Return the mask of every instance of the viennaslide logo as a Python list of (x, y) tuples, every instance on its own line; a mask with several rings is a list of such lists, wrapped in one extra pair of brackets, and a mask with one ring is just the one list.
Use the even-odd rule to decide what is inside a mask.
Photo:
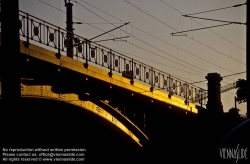
[(247, 160), (248, 158), (247, 156), (248, 148), (241, 148), (239, 143), (236, 148), (219, 148), (220, 153), (220, 157), (223, 159), (235, 159), (236, 163), (240, 160)]

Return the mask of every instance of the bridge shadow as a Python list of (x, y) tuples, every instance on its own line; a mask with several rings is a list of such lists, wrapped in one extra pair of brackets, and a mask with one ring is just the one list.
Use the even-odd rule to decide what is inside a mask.
[(92, 163), (99, 162), (111, 162), (111, 163), (123, 161), (129, 161), (139, 159), (141, 150), (139, 146), (128, 136), (123, 134), (124, 133), (111, 123), (93, 113), (78, 107), (68, 104), (51, 100), (31, 98), (23, 98), (18, 109), (12, 109), (4, 108), (6, 109), (4, 113), (2, 113), (2, 131), (3, 147), (8, 148), (82, 148), (86, 149), (86, 155), (85, 160)]

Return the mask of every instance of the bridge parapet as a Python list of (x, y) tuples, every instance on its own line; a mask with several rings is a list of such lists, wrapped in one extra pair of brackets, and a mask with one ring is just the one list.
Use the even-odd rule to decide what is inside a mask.
[[(29, 48), (25, 47), (20, 40), (20, 46), (21, 46), (20, 50), (22, 54), (24, 54), (25, 58), (25, 62), (23, 66), (27, 66), (28, 63), (35, 63), (31, 60), (32, 58), (37, 59), (40, 61), (54, 65), (56, 72), (64, 73), (63, 69), (71, 70), (72, 72), (76, 72), (82, 74), (84, 79), (92, 78), (100, 80), (109, 84), (108, 88), (114, 86), (118, 87), (123, 88), (131, 92), (131, 94), (137, 94), (146, 96), (152, 100), (156, 100), (170, 104), (174, 105), (180, 108), (188, 111), (192, 111), (193, 113), (197, 113), (198, 111), (195, 104), (191, 103), (187, 104), (184, 103), (183, 99), (179, 98), (174, 95), (169, 98), (167, 94), (160, 90), (155, 90), (152, 92), (150, 92), (150, 86), (147, 86), (138, 82), (134, 82), (132, 86), (129, 79), (125, 78), (114, 73), (110, 78), (107, 71), (96, 67), (91, 65), (89, 65), (87, 69), (84, 67), (82, 62), (65, 56), (61, 56), (59, 60), (55, 55), (55, 52), (49, 50), (35, 45), (34, 44), (30, 44)], [(45, 76), (51, 74), (52, 70), (44, 70), (46, 68), (38, 67), (37, 63), (27, 70), (28, 73), (32, 68), (32, 70), (39, 69), (44, 72)], [(83, 87), (80, 84), (79, 89)], [(51, 71), (47, 73), (46, 71)]]
[(206, 100), (204, 99), (200, 100), (201, 97), (205, 97), (206, 94), (204, 90), (178, 78), (177, 78), (172, 75), (159, 70), (152, 67), (134, 59), (130, 57), (124, 55), (116, 51), (96, 43), (92, 41), (75, 34), (67, 36), (67, 31), (63, 29), (45, 21), (20, 11), (20, 17), (19, 15), (20, 23), (20, 36), (27, 40), (23, 43), (27, 47), (29, 47), (31, 41), (33, 41), (57, 50), (56, 57), (61, 59), (63, 53), (66, 57), (67, 48), (69, 45), (69, 40), (73, 39), (74, 43), (73, 54), (70, 56), (74, 56), (75, 59), (81, 61), (85, 68), (89, 68), (89, 63), (100, 66), (106, 70), (109, 70), (108, 75), (112, 78), (114, 72), (121, 74), (126, 74), (126, 72), (130, 72), (129, 77), (125, 76), (133, 86), (134, 81), (140, 81), (150, 86), (149, 91), (155, 92), (154, 88), (157, 90), (161, 90), (168, 93), (170, 99), (174, 95), (184, 98), (186, 104), (189, 102), (195, 102), (200, 99), (199, 103), (206, 104)]

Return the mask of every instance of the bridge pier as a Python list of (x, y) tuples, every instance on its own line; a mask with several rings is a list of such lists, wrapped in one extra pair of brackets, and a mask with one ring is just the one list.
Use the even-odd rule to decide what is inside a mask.
[(208, 93), (207, 110), (208, 108), (209, 112), (216, 113), (223, 113), (223, 106), (221, 100), (221, 94), (220, 85), (221, 87), (220, 81), (224, 79), (219, 75), (221, 74), (215, 73), (208, 73), (208, 76), (207, 74), (206, 78), (208, 81)]

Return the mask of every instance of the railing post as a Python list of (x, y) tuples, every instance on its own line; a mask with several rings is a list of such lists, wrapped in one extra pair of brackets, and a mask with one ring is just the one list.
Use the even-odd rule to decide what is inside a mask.
[(202, 101), (203, 97), (203, 94), (201, 94), (201, 97), (200, 104), (202, 108), (203, 102), (202, 104), (203, 99)]
[(26, 13), (27, 17), (26, 16), (27, 22), (27, 29), (26, 42), (24, 41), (23, 43), (26, 48), (28, 48), (30, 44), (29, 41), (29, 15), (30, 14)]
[(184, 100), (185, 105), (188, 105), (187, 94), (187, 90), (188, 86), (186, 82), (185, 87), (186, 85), (185, 90), (185, 102)]
[(59, 60), (61, 56), (60, 43), (60, 27), (58, 27), (58, 48), (57, 46), (58, 50), (58, 54), (57, 52), (56, 56)]
[(132, 86), (134, 83), (134, 66), (133, 57), (132, 59), (132, 78), (130, 82)]
[(152, 93), (154, 88), (153, 85), (153, 67), (151, 67), (151, 85), (150, 90)]
[(110, 68), (110, 72), (108, 73), (109, 77), (112, 77), (112, 50), (110, 50), (110, 62), (109, 66)]
[(87, 68), (88, 68), (88, 44), (90, 44), (86, 38), (85, 44), (86, 42), (86, 62), (84, 63), (84, 67)]

